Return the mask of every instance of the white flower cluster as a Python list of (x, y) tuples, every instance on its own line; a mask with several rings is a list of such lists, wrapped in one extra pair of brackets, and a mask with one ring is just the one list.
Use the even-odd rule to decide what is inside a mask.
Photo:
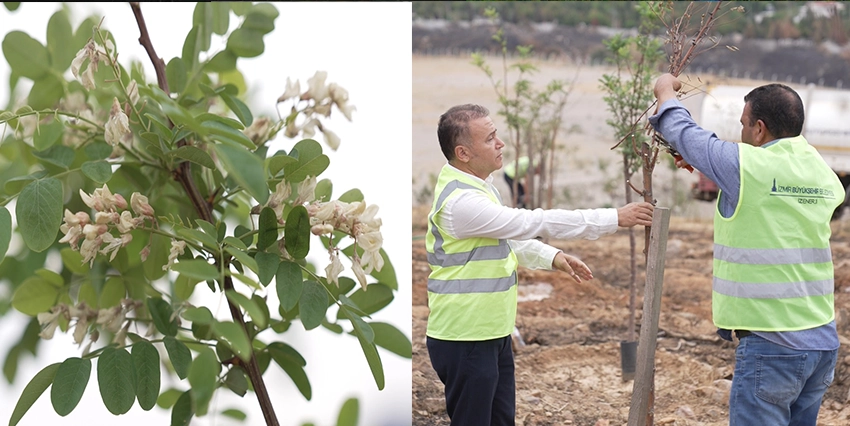
[[(367, 287), (366, 276), (374, 270), (379, 271), (383, 268), (384, 260), (380, 253), (383, 240), (380, 228), (382, 223), (380, 218), (375, 217), (378, 210), (378, 205), (368, 205), (364, 202), (359, 201), (348, 203), (337, 200), (327, 202), (314, 202), (308, 205), (307, 209), (310, 216), (311, 232), (316, 235), (331, 234), (335, 231), (340, 231), (354, 238), (356, 245), (364, 250), (361, 258), (355, 249), (352, 260), (352, 270), (364, 291)], [(338, 284), (338, 275), (344, 268), (340, 261), (337, 247), (331, 246), (329, 250), (331, 263), (324, 269), (329, 281)]]
[[(110, 65), (113, 64), (109, 52), (114, 52), (114, 46), (110, 40), (106, 41), (106, 48), (97, 43), (91, 38), (86, 45), (77, 53), (71, 64), (71, 70), (73, 74), (87, 90), (92, 90), (96, 87), (94, 79), (94, 74), (97, 70), (99, 62), (103, 61)], [(88, 59), (88, 65), (85, 70), (81, 72), (82, 67)]]
[[(112, 194), (105, 183), (102, 188), (96, 189), (91, 195), (80, 190), (81, 198), (86, 205), (95, 210), (94, 220), (85, 212), (72, 213), (66, 208), (64, 215), (64, 222), (59, 229), (66, 235), (58, 242), (69, 243), (72, 249), (79, 251), (83, 257), (83, 262), (92, 264), (98, 252), (105, 254), (111, 253), (110, 262), (116, 256), (118, 249), (127, 245), (133, 240), (130, 231), (144, 224), (145, 219), (154, 221), (154, 211), (145, 196), (135, 191), (131, 197), (130, 205), (136, 216), (126, 209), (129, 203), (119, 194)], [(113, 228), (119, 232), (118, 237), (112, 234)], [(82, 238), (82, 243), (78, 246), (78, 242)]]
[[(337, 150), (340, 140), (336, 134), (324, 126), (317, 116), (330, 117), (332, 106), (336, 106), (339, 111), (350, 121), (352, 112), (356, 110), (355, 106), (349, 103), (349, 95), (347, 90), (336, 83), (326, 84), (327, 71), (317, 71), (312, 78), (308, 79), (308, 90), (302, 93), (300, 83), (297, 79), (293, 85), (291, 78), (287, 78), (285, 91), (278, 99), (278, 104), (290, 99), (294, 99), (296, 104), (302, 101), (311, 102), (303, 111), (305, 118), (299, 126), (293, 118), (287, 122), (285, 135), (290, 138), (296, 137), (299, 133), (305, 138), (313, 138), (317, 129), (324, 134), (325, 141), (332, 150)], [(292, 105), (291, 113), (297, 112), (296, 106)]]
[(73, 336), (74, 342), (80, 345), (86, 335), (90, 334), (90, 340), (83, 353), (88, 353), (91, 343), (98, 340), (100, 328), (96, 327), (89, 333), (90, 324), (95, 324), (114, 334), (113, 343), (124, 346), (128, 330), (131, 322), (127, 320), (126, 315), (138, 307), (141, 303), (130, 299), (124, 299), (116, 306), (96, 310), (90, 307), (83, 301), (74, 306), (69, 306), (63, 303), (56, 304), (49, 312), (38, 313), (37, 319), (41, 327), (40, 337), (46, 340), (51, 340), (59, 323), (60, 317), (69, 323), (75, 319)]
[(105, 125), (105, 129), (104, 138), (109, 145), (115, 146), (122, 142), (128, 143), (132, 135), (129, 125), (129, 121), (128, 117), (121, 107), (121, 105), (117, 98), (114, 98), (110, 113), (109, 119)]

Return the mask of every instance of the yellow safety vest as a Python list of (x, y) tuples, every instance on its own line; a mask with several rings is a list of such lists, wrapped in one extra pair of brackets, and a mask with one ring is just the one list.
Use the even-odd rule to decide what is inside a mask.
[(781, 140), (764, 149), (739, 143), (741, 186), (738, 204), (731, 218), (723, 218), (717, 208), (714, 220), (714, 270), (712, 299), (713, 321), (718, 328), (766, 331), (789, 331), (810, 329), (828, 323), (834, 319), (834, 283), (833, 266), (829, 242), (831, 231), (829, 224), (832, 213), (844, 198), (844, 190), (835, 173), (829, 168), (816, 150), (801, 136)]
[(466, 191), (480, 191), (487, 195), (494, 203), (501, 204), (498, 198), (479, 181), (447, 165), (440, 172), (434, 193), (435, 197), (429, 217), (429, 228), (426, 237), (426, 246), (431, 272), (428, 283), (428, 301), (430, 310), (426, 333), (430, 337), (443, 340), (466, 341), (486, 340), (504, 337), (512, 333), (515, 322), (517, 303), (517, 259), (506, 239), (480, 238), (455, 239), (440, 227), (439, 215), (446, 202)]

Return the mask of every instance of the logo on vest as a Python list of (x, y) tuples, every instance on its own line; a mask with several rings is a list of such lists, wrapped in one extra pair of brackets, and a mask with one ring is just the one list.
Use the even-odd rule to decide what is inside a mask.
[(777, 185), (776, 179), (774, 177), (770, 195), (771, 196), (796, 197), (799, 204), (817, 204), (819, 199), (835, 199), (835, 195), (833, 191), (825, 188), (817, 187), (811, 187), (795, 185)]

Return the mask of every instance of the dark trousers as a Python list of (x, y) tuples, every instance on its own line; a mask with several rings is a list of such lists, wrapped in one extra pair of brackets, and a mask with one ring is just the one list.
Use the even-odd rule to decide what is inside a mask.
[[(517, 208), (526, 208), (525, 197), (525, 191), (524, 186), (521, 181), (517, 183)], [(512, 201), (514, 197), (514, 180), (506, 174), (503, 174), (505, 180), (510, 190), (511, 196)]]
[(452, 426), (515, 426), (516, 405), (514, 363), (510, 335), (503, 338), (483, 341), (449, 341), (434, 339), (428, 336), (426, 343), (432, 365), (445, 387), (446, 405)]

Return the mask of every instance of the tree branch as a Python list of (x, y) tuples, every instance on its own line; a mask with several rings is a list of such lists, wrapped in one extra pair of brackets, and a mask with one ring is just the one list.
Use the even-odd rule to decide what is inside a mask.
[[(211, 204), (201, 195), (191, 174), (191, 163), (184, 160), (173, 173), (175, 178), (183, 187), (200, 218), (211, 223), (215, 223)], [(247, 365), (247, 372), (257, 396), (267, 426), (278, 426), (279, 424), (259, 367), (256, 356), (252, 352), (252, 356)], [(165, 62), (157, 56), (151, 42), (141, 10), (139, 2), (131, 2), (130, 4), (137, 21), (140, 31), (139, 43), (145, 48), (155, 69), (159, 86), (165, 93), (169, 93), (168, 85), (165, 76)], [(249, 335), (242, 312), (239, 307), (228, 299), (228, 304), (233, 320)], [(231, 277), (225, 277), (223, 284), (223, 291), (231, 290), (234, 288)], [(221, 268), (229, 268), (229, 260), (223, 260)], [(188, 143), (184, 139), (178, 142), (178, 146), (183, 146)], [(170, 119), (168, 123), (172, 127)]]

